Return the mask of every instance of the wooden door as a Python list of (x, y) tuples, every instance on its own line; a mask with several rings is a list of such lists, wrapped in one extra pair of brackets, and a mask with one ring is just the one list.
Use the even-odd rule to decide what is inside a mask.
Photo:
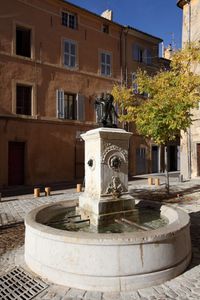
[(75, 178), (78, 179), (84, 179), (84, 142), (82, 141), (78, 141), (77, 139), (75, 146)]
[(11, 185), (23, 185), (24, 183), (24, 159), (25, 147), (25, 143), (23, 142), (9, 142), (8, 149), (8, 184)]

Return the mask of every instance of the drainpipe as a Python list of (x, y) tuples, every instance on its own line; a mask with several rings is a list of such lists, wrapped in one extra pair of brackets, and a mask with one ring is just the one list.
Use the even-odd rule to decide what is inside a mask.
[[(192, 161), (191, 156), (192, 147), (191, 132), (191, 125), (188, 130), (188, 178), (191, 179), (191, 175), (192, 171), (191, 170), (192, 166), (191, 159)], [(187, 0), (188, 8), (188, 41), (190, 47), (191, 41), (191, 0)]]
[(123, 29), (124, 29), (122, 26), (120, 34), (120, 71), (121, 83), (121, 87), (123, 84), (123, 69), (122, 54), (122, 41)]
[(125, 46), (124, 52), (125, 64), (125, 85), (127, 88), (128, 82), (128, 78), (127, 63), (127, 37), (129, 29), (128, 27), (125, 27), (124, 34), (125, 38), (125, 42), (124, 46)]

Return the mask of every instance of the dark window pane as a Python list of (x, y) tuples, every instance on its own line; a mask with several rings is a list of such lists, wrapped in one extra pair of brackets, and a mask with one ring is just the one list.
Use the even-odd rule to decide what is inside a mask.
[(69, 42), (65, 41), (64, 46), (64, 52), (70, 53), (69, 52)]
[(65, 99), (64, 103), (65, 119), (74, 120), (78, 119), (77, 118), (76, 113), (76, 95), (72, 94), (69, 94), (65, 93), (64, 98)]
[(106, 75), (110, 75), (110, 66), (106, 66), (108, 67), (105, 69), (107, 69), (106, 74)]
[(66, 26), (67, 28), (68, 24), (68, 13), (62, 12), (62, 25)]
[(66, 54), (64, 56), (64, 65), (69, 66), (69, 56), (70, 55)]
[(71, 56), (71, 62), (70, 67), (75, 67), (75, 56)]
[(101, 62), (104, 63), (105, 63), (105, 54), (103, 52), (101, 55)]
[(106, 55), (106, 63), (109, 64), (110, 64), (110, 55)]
[(74, 55), (75, 55), (75, 44), (72, 44), (71, 42), (71, 54)]
[(27, 115), (31, 115), (31, 97), (32, 87), (28, 86), (17, 85), (16, 90), (16, 113), (19, 114)]
[(103, 24), (103, 30), (101, 30), (105, 33), (109, 33), (109, 25), (105, 24)]
[(101, 74), (105, 75), (105, 65), (103, 63), (101, 66)]
[(17, 27), (16, 30), (16, 54), (19, 55), (27, 57), (31, 57), (31, 30), (29, 29), (24, 28), (20, 27)]

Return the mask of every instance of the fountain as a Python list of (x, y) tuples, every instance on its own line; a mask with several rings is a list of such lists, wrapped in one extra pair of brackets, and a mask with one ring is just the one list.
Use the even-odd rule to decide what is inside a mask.
[(85, 141), (85, 192), (79, 196), (79, 205), (73, 201), (65, 201), (36, 208), (27, 215), (25, 222), (26, 227), (25, 242), (25, 260), (30, 269), (41, 276), (55, 283), (81, 289), (101, 291), (128, 291), (140, 288), (159, 284), (182, 273), (189, 263), (191, 258), (191, 245), (189, 227), (189, 217), (187, 213), (179, 209), (153, 202), (135, 200), (128, 192), (128, 142), (131, 134), (122, 129), (112, 128), (98, 128), (85, 133), (81, 136)]

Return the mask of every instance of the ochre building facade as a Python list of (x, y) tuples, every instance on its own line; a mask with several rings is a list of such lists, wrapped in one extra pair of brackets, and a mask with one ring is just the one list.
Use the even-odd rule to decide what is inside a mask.
[[(95, 98), (103, 92), (110, 92), (114, 84), (124, 84), (131, 86), (138, 66), (154, 73), (160, 66), (160, 61), (158, 57), (160, 39), (130, 27), (120, 25), (107, 18), (99, 16), (86, 10), (61, 0), (9, 0), (0, 2), (0, 167), (0, 189), (8, 186), (49, 184), (63, 182), (73, 182), (82, 180), (84, 176), (84, 146), (79, 134), (98, 126), (96, 112), (94, 106)], [(132, 126), (133, 135), (130, 145), (130, 175), (147, 173), (152, 171), (152, 147), (157, 147), (136, 134)], [(160, 169), (161, 154), (157, 151), (155, 163), (158, 172)]]

